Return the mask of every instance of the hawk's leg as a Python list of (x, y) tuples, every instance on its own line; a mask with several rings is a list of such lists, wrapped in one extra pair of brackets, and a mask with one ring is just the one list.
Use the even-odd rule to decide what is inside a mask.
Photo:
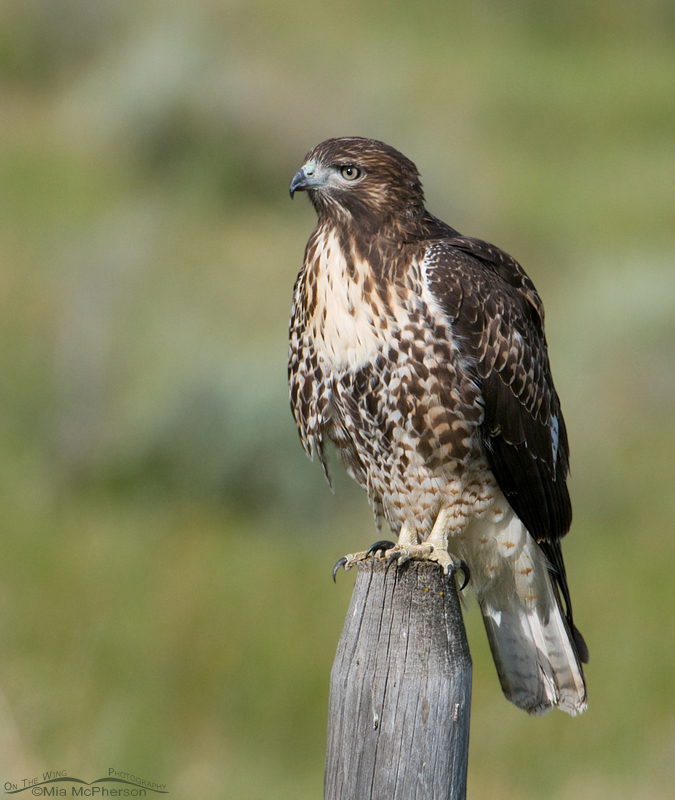
[(465, 575), (460, 590), (465, 588), (469, 581), (469, 570), (465, 562), (448, 552), (448, 536), (458, 531), (467, 521), (466, 517), (458, 512), (457, 507), (448, 507), (440, 511), (431, 532), (426, 540), (421, 543), (413, 524), (406, 522), (401, 529), (397, 544), (385, 541), (376, 542), (369, 550), (345, 556), (336, 563), (333, 572), (334, 581), (338, 570), (343, 565), (346, 571), (359, 562), (382, 553), (384, 558), (388, 559), (388, 567), (395, 562), (401, 564), (409, 560), (427, 560), (436, 562), (442, 566), (447, 575), (460, 571)]
[(451, 506), (440, 510), (431, 532), (425, 541), (418, 543), (417, 537), (411, 526), (404, 525), (401, 531), (398, 544), (384, 553), (390, 564), (396, 561), (399, 565), (408, 560), (427, 560), (436, 562), (442, 566), (446, 574), (450, 574), (460, 571), (464, 574), (464, 580), (460, 590), (468, 584), (470, 576), (466, 563), (448, 552), (448, 540), (450, 535), (458, 532), (467, 522), (466, 517), (455, 507)]

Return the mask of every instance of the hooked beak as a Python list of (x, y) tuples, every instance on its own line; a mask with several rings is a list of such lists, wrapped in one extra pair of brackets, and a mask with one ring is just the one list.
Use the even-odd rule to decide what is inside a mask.
[(317, 168), (315, 160), (310, 160), (294, 175), (289, 188), (291, 199), (296, 191), (302, 191), (324, 185), (322, 181), (317, 178)]
[(289, 190), (291, 199), (293, 199), (295, 191), (304, 191), (307, 187), (307, 177), (303, 168), (301, 168), (294, 176), (290, 184)]

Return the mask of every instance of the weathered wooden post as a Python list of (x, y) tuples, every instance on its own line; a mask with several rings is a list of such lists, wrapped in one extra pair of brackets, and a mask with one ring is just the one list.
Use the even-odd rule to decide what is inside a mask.
[(358, 576), (331, 675), (328, 734), (324, 800), (462, 800), (466, 795), (472, 665), (454, 578), (445, 576), (438, 564), (412, 561), (385, 571), (385, 561), (358, 563)]

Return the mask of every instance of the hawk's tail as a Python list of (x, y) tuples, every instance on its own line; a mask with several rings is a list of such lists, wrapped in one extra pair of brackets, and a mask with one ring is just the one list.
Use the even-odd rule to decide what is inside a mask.
[[(516, 705), (532, 714), (541, 714), (556, 706), (572, 715), (582, 713), (587, 707), (586, 686), (578, 650), (575, 644), (575, 635), (579, 637), (581, 647), (586, 648), (579, 634), (572, 630), (562, 611), (560, 597), (542, 553), (534, 558), (536, 598), (522, 596), (521, 592), (513, 591), (506, 594), (499, 590), (499, 584), (484, 586), (479, 600), (491, 649), (505, 696)], [(530, 547), (535, 551), (540, 550), (531, 539)]]

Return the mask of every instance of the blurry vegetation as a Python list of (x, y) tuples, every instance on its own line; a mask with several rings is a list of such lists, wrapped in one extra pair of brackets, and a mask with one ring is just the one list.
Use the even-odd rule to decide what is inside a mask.
[(307, 150), (327, 136), (356, 134), (385, 139), (417, 161), (431, 210), (463, 231), (498, 243), (521, 260), (544, 296), (552, 361), (571, 437), (575, 526), (565, 546), (577, 619), (591, 647), (589, 713), (575, 721), (558, 714), (533, 720), (503, 701), (475, 608), (466, 615), (475, 666), (470, 798), (667, 798), (675, 781), (675, 621), (672, 465), (675, 458), (675, 146), (675, 12), (667, 0), (610, 0), (344, 3), (194, 0), (92, 2), (81, 0), (6, 0), (0, 7), (0, 450), (0, 774), (4, 783), (56, 768), (92, 781), (112, 766), (169, 784), (173, 797), (305, 800), (321, 794), (328, 676), (350, 593), (351, 575), (330, 582), (330, 567), (342, 553), (369, 545), (375, 533), (365, 499), (336, 467), (334, 496), (302, 452), (288, 409), (285, 381), (286, 332), (292, 286), (315, 217), (302, 197), (290, 204), (286, 186)]

